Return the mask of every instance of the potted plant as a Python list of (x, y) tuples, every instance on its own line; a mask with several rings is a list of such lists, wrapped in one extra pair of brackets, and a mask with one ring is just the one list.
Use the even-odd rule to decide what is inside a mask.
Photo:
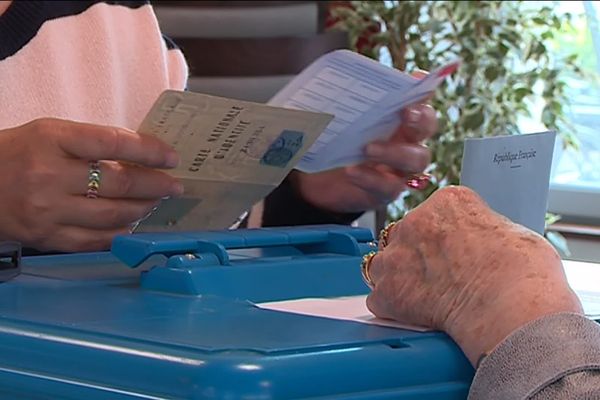
[[(354, 50), (404, 71), (419, 69), (431, 70), (450, 60), (458, 58), (462, 60), (461, 68), (440, 87), (431, 102), (438, 112), (439, 133), (427, 143), (432, 152), (432, 162), (427, 171), (432, 177), (431, 183), (424, 191), (407, 191), (387, 209), (387, 219), (396, 219), (420, 203), (439, 187), (459, 183), (464, 138), (519, 134), (519, 120), (532, 116), (531, 109), (535, 103), (542, 109), (537, 117), (549, 129), (556, 130), (565, 146), (576, 146), (576, 139), (566, 120), (563, 107), (567, 102), (565, 94), (565, 78), (568, 73), (582, 73), (576, 64), (576, 55), (558, 55), (549, 48), (557, 35), (569, 24), (571, 16), (567, 14), (560, 15), (551, 7), (516, 1), (348, 1), (331, 3), (330, 29), (347, 30)], [(566, 250), (559, 237), (551, 238), (554, 244)]]

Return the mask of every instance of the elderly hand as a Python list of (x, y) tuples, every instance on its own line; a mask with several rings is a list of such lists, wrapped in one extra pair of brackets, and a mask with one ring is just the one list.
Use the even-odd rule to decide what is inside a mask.
[(294, 178), (298, 189), (304, 199), (313, 205), (325, 210), (345, 213), (360, 212), (385, 205), (396, 199), (401, 191), (405, 189), (406, 179), (415, 173), (421, 172), (430, 164), (430, 152), (420, 142), (432, 136), (437, 131), (437, 120), (435, 111), (429, 104), (415, 104), (404, 109), (401, 113), (402, 122), (392, 137), (387, 141), (370, 143), (366, 149), (367, 161), (360, 165), (312, 174), (296, 172)]
[[(114, 127), (100, 126), (55, 119), (40, 119), (21, 126), (0, 131), (1, 174), (0, 179), (0, 240), (14, 240), (41, 250), (82, 251), (106, 249), (115, 234), (128, 232), (130, 225), (150, 212), (158, 203), (162, 197), (179, 195), (183, 189), (181, 185), (174, 177), (153, 168), (172, 168), (178, 164), (178, 157), (174, 150), (157, 138)], [(86, 198), (91, 160), (100, 160), (101, 179), (96, 198)]]
[(544, 238), (520, 225), (515, 224), (491, 210), (474, 192), (464, 187), (450, 187), (439, 191), (389, 229), (388, 244), (371, 260), (369, 272), (374, 288), (367, 301), (368, 308), (377, 316), (446, 331), (457, 343), (474, 364), (482, 354), (489, 352), (510, 333), (530, 321), (551, 313), (567, 311), (581, 313), (581, 305), (567, 283), (559, 256)]

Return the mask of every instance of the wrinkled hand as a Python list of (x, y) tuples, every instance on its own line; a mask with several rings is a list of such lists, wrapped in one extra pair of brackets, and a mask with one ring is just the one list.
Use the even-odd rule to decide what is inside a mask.
[[(163, 197), (180, 195), (183, 189), (176, 179), (154, 168), (173, 168), (179, 161), (176, 152), (157, 138), (118, 128), (93, 125), (55, 119), (40, 119), (18, 127), (0, 131), (0, 150), (1, 155), (0, 194), (0, 240), (14, 240), (41, 250), (82, 251), (106, 249), (115, 234), (128, 232), (131, 224), (147, 215)], [(105, 160), (100, 162), (101, 178), (97, 199), (86, 198), (90, 160)]]
[(393, 202), (406, 187), (406, 179), (415, 173), (421, 172), (430, 164), (430, 151), (419, 143), (432, 136), (437, 131), (437, 120), (435, 111), (429, 104), (415, 104), (401, 111), (401, 124), (389, 140), (369, 144), (366, 149), (367, 161), (359, 165), (312, 174), (296, 172), (294, 177), (296, 186), (304, 199), (313, 205), (329, 211), (349, 213), (350, 212), (360, 212)]
[(491, 350), (512, 331), (532, 320), (551, 313), (564, 311), (581, 312), (580, 303), (568, 285), (559, 256), (543, 237), (493, 212), (474, 192), (464, 187), (450, 187), (436, 192), (424, 203), (409, 213), (390, 230), (388, 245), (372, 259), (370, 270), (374, 288), (367, 301), (368, 308), (377, 316), (446, 331), (461, 347), (474, 364), (480, 355)]

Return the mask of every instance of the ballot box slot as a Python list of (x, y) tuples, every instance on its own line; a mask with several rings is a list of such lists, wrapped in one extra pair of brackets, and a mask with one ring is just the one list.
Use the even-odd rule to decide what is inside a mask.
[(5, 282), (20, 274), (21, 268), (21, 259), (22, 249), (20, 243), (9, 241), (2, 241), (0, 244), (0, 282)]

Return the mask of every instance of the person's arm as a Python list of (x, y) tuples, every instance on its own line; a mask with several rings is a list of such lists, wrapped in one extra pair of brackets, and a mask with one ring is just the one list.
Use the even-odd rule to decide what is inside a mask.
[(469, 400), (599, 399), (600, 393), (600, 327), (585, 318), (579, 300), (568, 284), (559, 255), (543, 237), (495, 213), (472, 190), (462, 187), (451, 187), (438, 191), (387, 231), (386, 239), (379, 243), (380, 251), (374, 256), (366, 258), (362, 269), (365, 279), (373, 289), (367, 300), (368, 307), (378, 317), (398, 320), (405, 323), (431, 327), (448, 333), (472, 363), (479, 366), (470, 393)]
[(166, 196), (178, 196), (184, 189), (177, 179), (158, 169), (175, 168), (179, 162), (179, 156), (172, 148), (152, 135), (144, 135), (122, 128), (89, 124), (59, 119), (43, 118), (16, 127), (0, 130), (0, 149), (2, 174), (0, 174), (0, 208), (4, 211), (0, 215), (0, 240), (14, 241), (41, 251), (94, 251), (107, 249), (115, 235), (129, 232), (132, 224), (144, 217)]
[(534, 400), (551, 399), (555, 400), (570, 399), (600, 399), (600, 325), (576, 313), (559, 313), (543, 317), (532, 322), (515, 331), (504, 340), (486, 357), (481, 361), (470, 390), (468, 400), (494, 400), (509, 399), (514, 400), (529, 399)]
[(413, 104), (401, 111), (401, 123), (391, 137), (387, 141), (370, 143), (365, 149), (366, 161), (357, 165), (310, 174), (294, 171), (264, 201), (260, 226), (279, 226), (325, 224), (348, 224), (355, 220), (365, 211), (375, 209), (394, 201), (406, 187), (407, 178), (424, 170), (430, 164), (430, 151), (420, 143), (431, 137), (437, 130), (437, 122), (435, 110), (428, 104)]
[(570, 373), (552, 384), (545, 387), (538, 393), (530, 398), (532, 400), (544, 400), (548, 399), (559, 400), (581, 400), (596, 399), (600, 398), (600, 372), (597, 368), (578, 372)]

